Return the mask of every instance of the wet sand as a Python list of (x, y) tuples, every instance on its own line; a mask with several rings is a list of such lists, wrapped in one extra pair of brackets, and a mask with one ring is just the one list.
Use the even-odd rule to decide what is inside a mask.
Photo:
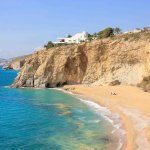
[[(150, 93), (147, 93), (136, 87), (130, 86), (98, 86), (78, 85), (72, 85), (70, 86), (65, 86), (64, 89), (68, 91), (70, 91), (77, 94), (81, 94), (91, 99), (95, 102), (101, 105), (106, 107), (118, 115), (123, 122), (123, 128), (125, 129), (126, 133), (126, 141), (124, 144), (123, 149), (128, 150), (150, 150)], [(117, 95), (112, 95), (115, 93)]]

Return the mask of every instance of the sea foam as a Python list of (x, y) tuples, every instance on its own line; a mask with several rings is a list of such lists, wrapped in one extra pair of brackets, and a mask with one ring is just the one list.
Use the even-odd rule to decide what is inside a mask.
[(122, 128), (123, 124), (123, 123), (118, 115), (114, 113), (107, 108), (100, 105), (92, 101), (88, 98), (84, 96), (79, 94), (75, 94), (70, 91), (67, 91), (62, 89), (54, 88), (54, 90), (59, 90), (72, 95), (76, 97), (82, 102), (89, 106), (94, 112), (101, 116), (110, 123), (111, 123), (113, 127), (112, 133), (116, 138), (117, 136), (118, 141), (118, 145), (116, 150), (121, 150), (123, 146), (123, 145), (125, 142), (126, 137), (126, 133), (124, 129)]

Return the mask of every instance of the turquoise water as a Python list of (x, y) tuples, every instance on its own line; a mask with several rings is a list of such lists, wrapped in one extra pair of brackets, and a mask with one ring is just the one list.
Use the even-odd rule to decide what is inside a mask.
[(97, 114), (88, 106), (77, 99), (71, 95), (59, 91), (47, 89), (14, 89), (3, 87), (10, 85), (13, 81), (17, 74), (17, 71), (2, 71), (0, 68), (0, 150), (105, 150), (109, 146), (111, 146), (112, 142), (110, 138), (111, 131), (111, 127), (110, 123), (105, 120), (101, 116)]

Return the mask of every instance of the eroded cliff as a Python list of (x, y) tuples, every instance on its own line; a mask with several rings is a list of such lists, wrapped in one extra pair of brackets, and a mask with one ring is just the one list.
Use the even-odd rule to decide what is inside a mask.
[(10, 69), (16, 70), (20, 70), (23, 66), (25, 64), (25, 60), (31, 56), (32, 55), (25, 55), (23, 56), (22, 56), (14, 58), (8, 59), (6, 63), (3, 65), (3, 69), (6, 70), (12, 70)]
[(122, 84), (129, 84), (135, 85), (141, 82), (143, 78), (150, 75), (150, 33), (141, 33), (137, 35), (120, 36), (113, 38), (106, 39), (100, 40), (95, 40), (91, 42), (83, 43), (76, 45), (72, 45), (52, 48), (47, 50), (43, 50), (36, 52), (27, 59), (21, 71), (15, 81), (12, 87), (53, 87), (60, 86), (64, 84), (78, 84), (82, 83), (102, 85), (110, 83), (117, 80)]

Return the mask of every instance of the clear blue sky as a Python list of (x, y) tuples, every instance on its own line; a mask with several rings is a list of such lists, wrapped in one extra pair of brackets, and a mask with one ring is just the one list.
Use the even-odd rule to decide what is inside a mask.
[(53, 41), (58, 37), (64, 36), (68, 34), (73, 34), (77, 32), (86, 31), (91, 32), (89, 33), (97, 32), (108, 26), (116, 27), (117, 26), (123, 29), (123, 31), (127, 30), (131, 30), (137, 27), (150, 26), (150, 0), (1, 0), (0, 5), (0, 57), (7, 58), (30, 53), (36, 48), (41, 47), (50, 40)]

